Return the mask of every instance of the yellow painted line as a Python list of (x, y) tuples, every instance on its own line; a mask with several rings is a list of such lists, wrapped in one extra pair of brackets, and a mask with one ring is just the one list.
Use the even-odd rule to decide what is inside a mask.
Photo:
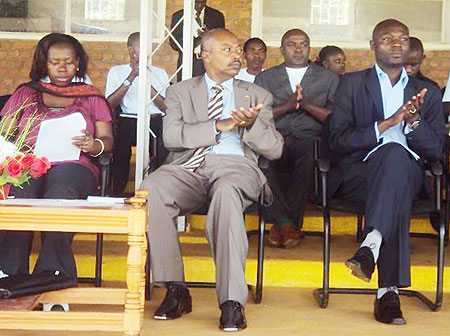
[[(322, 283), (322, 266), (321, 262), (308, 261), (278, 260), (267, 260), (264, 264), (264, 286), (310, 288), (320, 287)], [(186, 281), (208, 281), (213, 282), (215, 278), (215, 267), (212, 258), (208, 257), (184, 257)], [(343, 263), (331, 263), (330, 267), (331, 271), (330, 282), (330, 286), (337, 287), (377, 288), (377, 277), (375, 273), (370, 285), (352, 276)], [(436, 282), (436, 268), (432, 266), (412, 266), (412, 289), (431, 292), (435, 290)], [(111, 281), (125, 281), (126, 261), (126, 256), (117, 257), (105, 256), (103, 270), (103, 279)], [(78, 270), (80, 276), (92, 276), (94, 271), (94, 257), (90, 256), (77, 256), (76, 259)], [(247, 260), (247, 279), (250, 284), (255, 284), (256, 278), (256, 260), (252, 259)], [(450, 267), (446, 267), (444, 278), (444, 291), (450, 292)], [(32, 260), (36, 260), (35, 255)]]

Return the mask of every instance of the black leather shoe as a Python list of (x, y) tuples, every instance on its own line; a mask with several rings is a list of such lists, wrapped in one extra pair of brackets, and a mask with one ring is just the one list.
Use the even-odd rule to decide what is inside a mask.
[(167, 290), (166, 295), (163, 301), (157, 310), (154, 315), (154, 319), (161, 320), (166, 320), (175, 319), (181, 317), (181, 315), (190, 313), (192, 310), (192, 299), (187, 288), (185, 286), (177, 284), (169, 284)]
[(354, 256), (346, 261), (345, 264), (352, 272), (353, 275), (367, 282), (370, 282), (372, 274), (373, 274), (375, 267), (374, 257), (372, 252), (369, 247), (362, 247), (357, 250)]
[(246, 321), (244, 313), (244, 307), (240, 303), (236, 301), (229, 300), (220, 305), (221, 313), (219, 329), (223, 331), (230, 332), (242, 330), (247, 327)]
[(375, 307), (374, 311), (375, 319), (380, 322), (388, 324), (399, 325), (406, 324), (406, 320), (403, 317), (402, 312), (400, 308), (400, 303), (399, 296), (396, 292), (392, 291), (388, 291), (379, 299), (375, 299)]

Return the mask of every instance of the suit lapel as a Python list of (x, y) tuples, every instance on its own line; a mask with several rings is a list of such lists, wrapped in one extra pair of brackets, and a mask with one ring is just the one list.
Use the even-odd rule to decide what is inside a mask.
[(254, 106), (254, 99), (248, 90), (248, 88), (243, 86), (240, 81), (236, 80), (233, 81), (234, 92), (234, 96), (235, 108), (238, 109), (242, 107), (246, 108), (247, 110), (250, 106)]
[(291, 96), (293, 93), (290, 83), (290, 82), (286, 69), (285, 63), (283, 63), (278, 66), (278, 74), (273, 78), (278, 80), (278, 85), (281, 89), (281, 90), (285, 92), (287, 97)]
[(312, 77), (314, 76), (315, 68), (315, 64), (312, 62), (310, 62), (306, 71), (302, 79), (300, 84), (303, 86), (307, 86), (309, 83), (311, 79), (315, 79)]
[[(417, 88), (417, 87), (413, 78), (409, 77), (408, 83), (404, 91), (404, 103), (405, 103), (412, 98), (412, 96), (418, 93), (419, 91)], [(417, 89), (417, 93), (416, 91)]]
[(199, 121), (204, 121), (208, 120), (208, 99), (206, 83), (204, 76), (202, 76), (197, 78), (197, 79), (190, 88), (190, 95), (194, 109), (194, 111), (197, 116)]
[(365, 83), (367, 89), (370, 93), (370, 96), (376, 108), (373, 110), (372, 115), (373, 120), (376, 121), (383, 120), (384, 118), (383, 108), (382, 101), (381, 90), (378, 78), (375, 71), (375, 68), (373, 68), (368, 71), (367, 76)]

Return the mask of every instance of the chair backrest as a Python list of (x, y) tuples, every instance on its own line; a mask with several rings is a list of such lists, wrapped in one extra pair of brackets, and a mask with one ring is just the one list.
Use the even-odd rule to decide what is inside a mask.
[(11, 94), (6, 94), (8, 95), (4, 95), (0, 96), (0, 111), (2, 110), (4, 106), (11, 96)]

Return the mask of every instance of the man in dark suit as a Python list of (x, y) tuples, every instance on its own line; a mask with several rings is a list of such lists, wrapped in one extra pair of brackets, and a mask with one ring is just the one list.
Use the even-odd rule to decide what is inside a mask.
[(207, 74), (172, 85), (167, 91), (166, 102), (167, 108), (163, 123), (164, 144), (170, 152), (171, 163), (160, 167), (143, 181), (142, 187), (151, 191), (149, 198), (149, 235), (153, 281), (167, 287), (166, 297), (154, 315), (155, 319), (173, 319), (190, 312), (192, 308), (191, 297), (184, 281), (183, 265), (175, 221), (178, 214), (185, 214), (202, 206), (205, 202), (210, 201), (205, 228), (216, 266), (216, 289), (221, 312), (220, 329), (226, 331), (236, 331), (246, 327), (243, 308), (247, 300), (248, 292), (245, 276), (245, 267), (248, 248), (248, 242), (244, 223), (243, 210), (257, 199), (267, 181), (257, 164), (260, 155), (270, 160), (280, 158), (284, 139), (276, 130), (271, 109), (272, 95), (255, 84), (233, 79), (241, 67), (242, 49), (237, 38), (224, 28), (210, 31), (203, 36), (201, 46)]
[(365, 220), (366, 238), (354, 256), (345, 262), (354, 276), (369, 282), (376, 264), (378, 268), (378, 291), (375, 303), (375, 317), (377, 321), (390, 324), (406, 324), (400, 308), (398, 288), (410, 286), (409, 224), (412, 202), (423, 186), (424, 179), (423, 160), (441, 160), (444, 138), (444, 127), (441, 98), (438, 88), (416, 77), (408, 77), (404, 66), (409, 50), (409, 30), (404, 24), (396, 20), (390, 19), (380, 22), (374, 29), (370, 46), (375, 53), (376, 64), (373, 68), (344, 75), (337, 89), (330, 121), (330, 145), (337, 158), (330, 173), (330, 194), (365, 205)]
[[(193, 34), (193, 52), (192, 77), (203, 75), (205, 72), (200, 50), (200, 43), (202, 35), (209, 30), (219, 28), (225, 28), (225, 22), (224, 15), (219, 11), (213, 8), (206, 6), (207, 0), (195, 0), (192, 26)], [(174, 37), (181, 47), (183, 47), (183, 22), (176, 27), (173, 33)], [(177, 68), (181, 67), (183, 56), (182, 51), (171, 37), (170, 44), (173, 49), (179, 53), (177, 64)], [(184, 14), (184, 10), (179, 10), (172, 15), (171, 28), (172, 28), (180, 21)], [(181, 79), (181, 69), (176, 76), (179, 82)]]
[(273, 111), (277, 130), (284, 136), (285, 144), (282, 158), (271, 163), (266, 173), (271, 188), (274, 194), (274, 201), (268, 212), (274, 225), (268, 237), (268, 244), (275, 247), (291, 248), (298, 244), (300, 236), (300, 232), (303, 222), (304, 210), (314, 173), (314, 142), (320, 138), (322, 128), (321, 124), (330, 113), (334, 95), (339, 80), (337, 75), (309, 60), (310, 46), (310, 40), (306, 33), (298, 29), (291, 29), (284, 34), (281, 41), (281, 50), (285, 62), (258, 74), (254, 82), (271, 92), (274, 97), (274, 104)]

